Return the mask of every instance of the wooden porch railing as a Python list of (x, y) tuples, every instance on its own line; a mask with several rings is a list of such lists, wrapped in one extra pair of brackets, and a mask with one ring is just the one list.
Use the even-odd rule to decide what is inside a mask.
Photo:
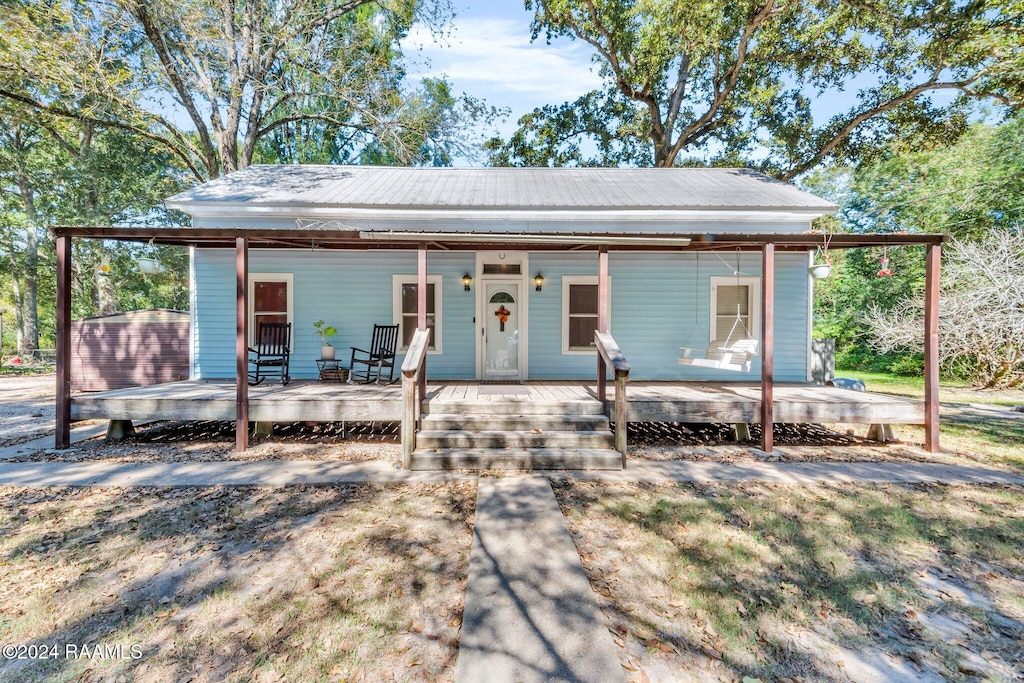
[(597, 331), (594, 336), (598, 353), (598, 398), (602, 403), (606, 403), (606, 372), (609, 367), (614, 371), (615, 383), (614, 423), (615, 427), (615, 446), (622, 456), (622, 465), (625, 469), (627, 456), (627, 410), (628, 406), (626, 385), (629, 377), (630, 366), (617, 344), (610, 333)]
[(402, 378), (403, 416), (401, 427), (401, 453), (403, 470), (411, 467), (411, 457), (416, 445), (416, 434), (422, 408), (422, 403), (425, 398), (426, 356), (430, 333), (428, 329), (416, 329), (401, 368)]

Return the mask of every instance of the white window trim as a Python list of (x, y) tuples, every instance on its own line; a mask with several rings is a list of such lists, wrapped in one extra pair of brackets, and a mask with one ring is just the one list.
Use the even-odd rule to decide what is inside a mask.
[[(561, 335), (562, 355), (597, 355), (596, 345), (588, 349), (576, 348), (569, 348), (569, 306), (570, 286), (581, 284), (598, 285), (598, 275), (562, 275), (562, 282)], [(612, 282), (610, 276), (608, 280), (609, 294), (609, 327), (611, 323), (611, 294)]]
[[(435, 348), (427, 350), (428, 355), (438, 355), (442, 353), (443, 325), (442, 305), (443, 301), (442, 276), (439, 274), (427, 276), (427, 283), (435, 285), (435, 323), (434, 334)], [(401, 300), (401, 285), (406, 284), (418, 284), (418, 276), (414, 274), (393, 274), (393, 324), (399, 324), (398, 348), (397, 352), (406, 352), (409, 347), (400, 345), (403, 338)]]
[(294, 308), (294, 277), (292, 273), (256, 273), (250, 272), (248, 282), (247, 306), (248, 326), (248, 345), (253, 346), (255, 342), (255, 313), (254, 309), (255, 299), (254, 288), (256, 282), (287, 282), (287, 322), (292, 324), (292, 334), (290, 340), (290, 350), (294, 351), (295, 341)]
[[(730, 286), (748, 286), (748, 308), (750, 320), (748, 332), (754, 340), (760, 340), (760, 298), (761, 276), (711, 276), (710, 281), (709, 329), (710, 335), (710, 342), (719, 338), (717, 327), (717, 289), (719, 285)], [(727, 334), (729, 330), (723, 330), (723, 334)]]

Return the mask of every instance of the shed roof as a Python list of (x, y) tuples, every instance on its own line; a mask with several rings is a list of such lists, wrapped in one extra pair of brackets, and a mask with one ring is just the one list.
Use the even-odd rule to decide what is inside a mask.
[(153, 308), (119, 312), (111, 314), (87, 317), (72, 321), (78, 323), (87, 323), (122, 324), (159, 322), (163, 323), (170, 322), (189, 322), (189, 312), (174, 309), (158, 308)]
[(783, 211), (814, 215), (835, 212), (835, 204), (749, 169), (721, 168), (445, 168), (291, 165), (256, 165), (214, 180), (165, 200), (168, 206), (201, 215), (204, 208), (237, 209), (239, 214), (276, 207), (293, 212), (304, 207), (312, 209), (399, 209), (432, 211), (565, 211), (598, 212), (611, 210), (656, 211)]

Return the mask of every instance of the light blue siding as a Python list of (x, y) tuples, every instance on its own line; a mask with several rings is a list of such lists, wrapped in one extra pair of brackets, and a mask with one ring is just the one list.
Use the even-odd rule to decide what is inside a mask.
[[(698, 266), (696, 253), (612, 252), (610, 256), (612, 332), (632, 366), (631, 379), (757, 381), (761, 369), (756, 359), (749, 374), (678, 365), (679, 347), (685, 344), (702, 349), (708, 342), (711, 276), (733, 276), (735, 253), (702, 253)], [(415, 274), (417, 256), (411, 251), (251, 250), (250, 272), (294, 274), (294, 352), (291, 371), (295, 377), (314, 377), (320, 344), (311, 324), (321, 318), (340, 329), (334, 341), (340, 359), (348, 363), (349, 346), (367, 346), (373, 323), (391, 323), (393, 314), (392, 274)], [(530, 276), (540, 271), (546, 280), (541, 293), (529, 285), (529, 377), (535, 379), (577, 379), (595, 376), (596, 356), (562, 354), (562, 275), (597, 275), (597, 259), (594, 253), (536, 252), (530, 254)], [(194, 377), (234, 377), (235, 290), (233, 250), (196, 249), (194, 260), (195, 296)], [(442, 275), (442, 354), (428, 356), (429, 375), (434, 378), (469, 379), (475, 374), (474, 294), (463, 292), (462, 273), (474, 273), (475, 264), (473, 252), (429, 253), (428, 272)], [(779, 253), (776, 258), (776, 325), (775, 376), (778, 381), (805, 381), (809, 332), (807, 256), (799, 253)], [(760, 275), (760, 255), (752, 253), (741, 256), (740, 269), (743, 275)]]
[[(611, 252), (608, 262), (611, 281), (611, 332), (632, 366), (631, 379), (758, 381), (761, 371), (756, 359), (748, 374), (678, 365), (679, 346), (707, 347), (710, 321), (710, 282), (712, 276), (733, 276), (735, 253), (703, 253), (697, 270), (697, 254)], [(562, 275), (597, 275), (597, 260), (594, 254), (535, 253), (530, 256), (531, 269), (543, 273), (547, 284), (540, 293), (530, 289), (530, 376), (534, 378), (566, 379), (592, 377), (596, 371), (596, 356), (562, 354)], [(775, 376), (778, 381), (805, 381), (808, 337), (807, 300), (808, 295), (807, 256), (785, 253), (776, 256), (776, 320)], [(741, 275), (761, 275), (760, 254), (743, 254), (740, 261)]]
[[(337, 348), (337, 357), (347, 365), (352, 345), (365, 348), (369, 345), (373, 324), (391, 324), (393, 317), (393, 274), (416, 274), (416, 252), (400, 251), (333, 251), (250, 250), (250, 273), (292, 273), (294, 280), (294, 339), (291, 372), (295, 378), (316, 377), (315, 360), (320, 357), (320, 342), (312, 325), (319, 318), (338, 328), (339, 334), (332, 341)], [(195, 249), (194, 272), (196, 286), (194, 376), (198, 378), (234, 377), (235, 302), (234, 250)], [(475, 266), (473, 253), (431, 253), (427, 261), (430, 273), (442, 275), (442, 354), (428, 356), (428, 370), (431, 377), (473, 378), (475, 367), (473, 295), (464, 292), (460, 277)]]

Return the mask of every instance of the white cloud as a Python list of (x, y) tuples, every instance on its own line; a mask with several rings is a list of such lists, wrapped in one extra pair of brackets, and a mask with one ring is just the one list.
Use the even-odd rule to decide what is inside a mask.
[(546, 104), (558, 104), (572, 100), (600, 86), (597, 67), (590, 62), (592, 51), (585, 44), (564, 40), (549, 45), (541, 38), (531, 44), (528, 20), (524, 13), (524, 22), (511, 19), (469, 17), (457, 19), (449, 37), (436, 38), (425, 28), (416, 26), (402, 43), (408, 58), (420, 53), (428, 62), (417, 68), (413, 64), (409, 75), (416, 77), (445, 76), (456, 88), (474, 96), (482, 97), (492, 104), (511, 107), (519, 112)]

